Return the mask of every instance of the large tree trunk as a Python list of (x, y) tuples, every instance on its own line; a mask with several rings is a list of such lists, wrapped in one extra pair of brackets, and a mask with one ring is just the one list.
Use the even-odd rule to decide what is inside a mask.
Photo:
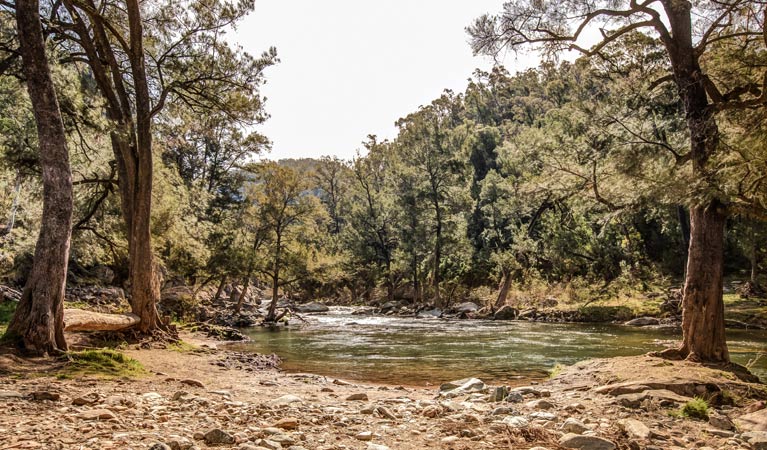
[(726, 218), (726, 209), (719, 203), (715, 201), (704, 207), (696, 207), (691, 210), (691, 239), (683, 301), (683, 343), (681, 349), (681, 355), (696, 361), (729, 362), (729, 355), (725, 337), (724, 308), (722, 297), (723, 287), (723, 255), (724, 229)]
[(70, 246), (73, 204), (72, 181), (65, 132), (55, 91), (45, 53), (45, 47), (37, 0), (17, 0), (16, 5), (17, 26), (24, 72), (37, 126), (43, 185), (43, 208), (40, 233), (36, 245), (33, 266), (19, 303), (7, 331), (7, 335), (28, 352), (41, 355), (68, 349), (63, 334), (63, 303)]
[[(689, 246), (690, 238), (690, 223), (685, 207), (681, 205), (677, 205), (677, 212), (678, 218), (680, 225), (680, 230), (682, 237), (682, 251), (686, 262), (688, 255)], [(686, 277), (687, 272), (686, 263), (683, 269), (683, 276)]]
[(143, 41), (143, 27), (138, 0), (126, 0), (129, 24), (131, 53), (130, 57), (135, 93), (137, 147), (136, 182), (134, 188), (130, 248), (131, 304), (132, 312), (142, 318), (138, 329), (146, 334), (159, 328), (160, 323), (156, 305), (160, 297), (160, 285), (151, 244), (151, 212), (153, 173), (152, 137), (151, 132), (151, 110), (144, 58)]
[(272, 286), (272, 300), (268, 310), (268, 312), (264, 322), (276, 322), (276, 308), (279, 296), (279, 275), (281, 263), (281, 229), (278, 227), (276, 235), (277, 235), (276, 244), (275, 255), (273, 263)]
[(724, 227), (728, 210), (712, 193), (717, 187), (709, 184), (710, 172), (709, 158), (717, 151), (719, 144), (719, 130), (704, 84), (705, 78), (699, 64), (698, 55), (693, 46), (692, 37), (691, 4), (686, 1), (672, 0), (662, 0), (674, 37), (667, 36), (663, 37), (670, 59), (675, 82), (681, 99), (684, 104), (689, 135), (693, 175), (704, 187), (701, 192), (692, 193), (700, 199), (691, 209), (691, 220), (690, 241), (683, 299), (683, 341), (681, 347), (668, 353), (696, 361), (715, 362), (729, 362), (724, 327), (723, 285), (724, 247)]

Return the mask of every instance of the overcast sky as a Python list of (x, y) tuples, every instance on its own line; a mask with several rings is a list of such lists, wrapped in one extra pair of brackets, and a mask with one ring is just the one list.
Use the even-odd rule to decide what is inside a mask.
[[(262, 91), (268, 98), (266, 106), (272, 117), (259, 130), (274, 141), (270, 159), (333, 155), (349, 160), (369, 133), (390, 139), (396, 135), (395, 121), (434, 99), (446, 88), (461, 92), (475, 68), (489, 69), (493, 63), (487, 58), (472, 56), (464, 29), (477, 17), (486, 12), (499, 13), (504, 0), (471, 0), (457, 1), (435, 0), (256, 0), (255, 12), (240, 25), (234, 37), (247, 51), (257, 55), (270, 46), (276, 46), (281, 62), (267, 71), (268, 82)], [(504, 62), (511, 71), (526, 64), (512, 56)]]

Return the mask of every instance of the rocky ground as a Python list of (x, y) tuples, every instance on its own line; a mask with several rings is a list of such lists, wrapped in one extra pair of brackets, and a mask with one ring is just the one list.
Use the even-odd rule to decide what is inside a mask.
[[(763, 401), (767, 396), (764, 385), (741, 381), (731, 373), (684, 362), (671, 362), (649, 357), (617, 358), (579, 363), (546, 382), (529, 386), (488, 386), (475, 378), (445, 385), (438, 389), (374, 385), (305, 374), (285, 374), (271, 368), (275, 358), (258, 358), (215, 348), (217, 344), (198, 335), (183, 335), (188, 345), (180, 349), (124, 350), (142, 363), (149, 373), (139, 378), (105, 379), (97, 376), (59, 377), (61, 366), (50, 362), (23, 360), (8, 354), (0, 357), (0, 449), (202, 449), (212, 447), (245, 450), (280, 449), (304, 450), (359, 449), (550, 449), (767, 449), (767, 410)], [(707, 397), (712, 405), (708, 420), (694, 420), (676, 415), (682, 405), (694, 396)]]

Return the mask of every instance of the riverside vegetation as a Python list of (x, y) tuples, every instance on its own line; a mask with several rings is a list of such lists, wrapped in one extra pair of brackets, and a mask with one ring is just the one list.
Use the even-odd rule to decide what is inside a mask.
[[(764, 254), (767, 250), (764, 115), (767, 102), (763, 3), (746, 0), (689, 3), (683, 0), (506, 2), (500, 14), (479, 17), (467, 29), (475, 53), (496, 56), (509, 49), (538, 51), (541, 65), (512, 75), (501, 66), (473, 73), (465, 92), (448, 92), (396, 122), (399, 134), (391, 141), (369, 136), (352, 162), (331, 158), (256, 162), (269, 150), (269, 139), (253, 130), (268, 118), (260, 88), (278, 57), (274, 48), (254, 57), (233, 44), (226, 34), (254, 8), (254, 1), (14, 0), (0, 7), (0, 204), (8, 219), (0, 234), (0, 326), (3, 332), (0, 401), (9, 413), (0, 417), (4, 448), (190, 448), (220, 445), (239, 448), (567, 448), (767, 448), (764, 386), (730, 359), (724, 327), (765, 327)], [(655, 355), (581, 362), (532, 388), (467, 379), (435, 389), (361, 385), (274, 372), (280, 358), (219, 350), (211, 339), (243, 338), (233, 326), (294, 324), (326, 303), (358, 305), (363, 313), (545, 321), (613, 321), (680, 328), (681, 343)], [(578, 59), (560, 60), (567, 51), (578, 53)]]

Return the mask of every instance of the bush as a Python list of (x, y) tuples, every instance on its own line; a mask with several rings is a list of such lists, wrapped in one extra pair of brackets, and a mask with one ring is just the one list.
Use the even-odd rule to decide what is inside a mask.
[(693, 400), (689, 401), (682, 407), (681, 411), (681, 415), (693, 419), (708, 420), (708, 411), (709, 407), (708, 402), (704, 399), (700, 397), (695, 397)]

